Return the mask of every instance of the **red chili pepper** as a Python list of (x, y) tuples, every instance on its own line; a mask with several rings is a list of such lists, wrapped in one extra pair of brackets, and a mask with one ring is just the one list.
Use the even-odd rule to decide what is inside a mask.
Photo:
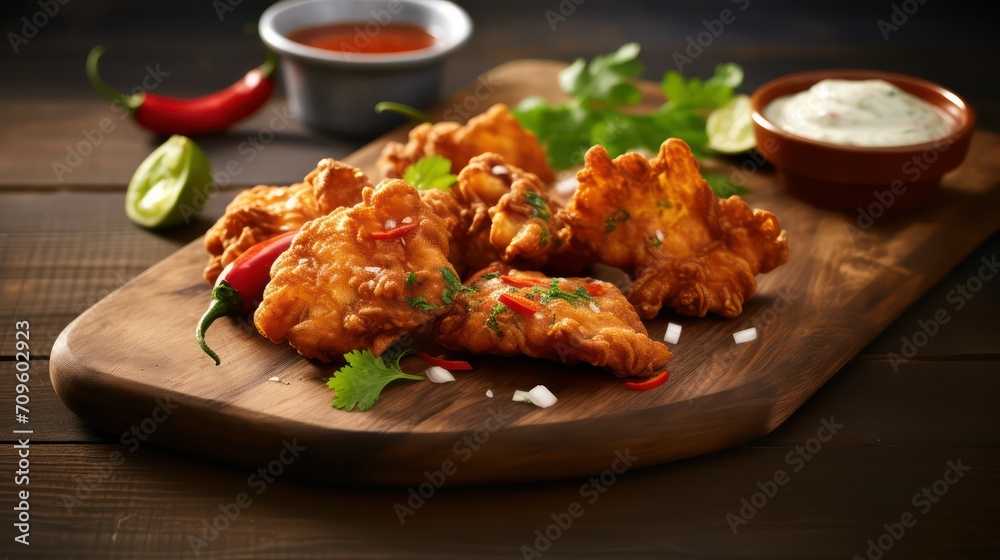
[(209, 307), (199, 321), (196, 331), (196, 339), (203, 350), (219, 365), (221, 362), (217, 354), (209, 348), (205, 340), (205, 334), (209, 326), (218, 318), (228, 316), (248, 315), (256, 309), (263, 297), (263, 293), (270, 280), (270, 270), (273, 263), (289, 247), (298, 231), (292, 231), (264, 241), (251, 247), (225, 268), (220, 275), (212, 292), (212, 299)]
[(470, 363), (465, 361), (451, 360), (447, 360), (440, 358), (434, 357), (422, 352), (417, 352), (417, 357), (432, 365), (455, 371), (463, 371), (473, 369)]
[(512, 310), (526, 316), (532, 316), (539, 310), (540, 306), (535, 302), (514, 294), (503, 293), (499, 296), (497, 301)]
[(128, 109), (137, 123), (153, 132), (165, 134), (198, 135), (224, 130), (257, 111), (273, 93), (275, 85), (273, 77), (276, 62), (274, 53), (267, 50), (267, 60), (260, 66), (250, 71), (239, 81), (223, 90), (197, 98), (185, 99), (163, 96), (148, 92), (125, 95), (115, 90), (102, 80), (98, 72), (98, 62), (104, 51), (103, 47), (98, 46), (91, 50), (87, 62), (87, 73), (93, 87), (106, 98)]
[(595, 283), (589, 283), (585, 285), (585, 290), (589, 296), (601, 296), (606, 294), (606, 290), (603, 285)]
[(371, 233), (373, 238), (379, 240), (383, 240), (397, 238), (414, 229), (418, 225), (415, 223), (411, 223), (402, 225), (386, 231), (376, 232)]
[(499, 278), (503, 283), (511, 286), (520, 288), (529, 287), (540, 287), (549, 288), (551, 283), (531, 278), (521, 277), (515, 278), (507, 275), (503, 275)]
[(624, 387), (635, 390), (648, 390), (659, 386), (665, 383), (669, 376), (669, 371), (666, 370), (653, 377), (645, 379), (641, 381), (626, 382)]

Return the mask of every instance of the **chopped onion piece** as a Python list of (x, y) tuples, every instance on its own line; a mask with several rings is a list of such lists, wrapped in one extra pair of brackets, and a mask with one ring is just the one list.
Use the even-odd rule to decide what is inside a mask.
[(590, 309), (594, 312), (596, 313), (600, 312), (600, 308), (597, 305), (597, 304), (592, 301), (589, 304)]
[(506, 175), (510, 173), (509, 169), (505, 166), (497, 164), (491, 170), (493, 175), (497, 175), (498, 176), (502, 175)]
[(382, 269), (381, 267), (373, 266), (365, 266), (364, 270), (371, 273), (379, 273), (383, 270)]
[(556, 402), (557, 398), (543, 385), (537, 385), (531, 390), (526, 392), (520, 390), (516, 390), (512, 400), (516, 402), (520, 402), (531, 403), (542, 408), (547, 408)]
[(395, 220), (390, 218), (390, 219), (386, 220), (384, 224), (384, 228), (386, 231), (394, 229), (396, 227), (397, 223)]
[(531, 403), (529, 392), (519, 390), (515, 390), (512, 400), (515, 402)]
[(486, 391), (486, 396), (489, 398), (493, 398), (494, 395), (491, 389)]
[(440, 383), (455, 382), (455, 379), (451, 372), (439, 366), (433, 366), (424, 371), (426, 376), (431, 382)]
[(681, 334), (682, 326), (671, 322), (668, 325), (664, 337), (664, 341), (673, 344), (677, 344), (680, 334)]
[(733, 337), (736, 343), (739, 344), (749, 342), (757, 338), (757, 332), (755, 327), (751, 327), (751, 328), (740, 331), (733, 333)]
[(528, 396), (532, 403), (542, 408), (546, 408), (554, 404), (558, 399), (543, 385), (538, 385), (528, 392)]
[(401, 223), (406, 224), (412, 223), (413, 219), (412, 217), (408, 216), (401, 220)]

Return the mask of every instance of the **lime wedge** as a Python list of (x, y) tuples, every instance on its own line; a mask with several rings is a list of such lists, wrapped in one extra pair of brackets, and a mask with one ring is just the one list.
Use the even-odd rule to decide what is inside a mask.
[(138, 225), (149, 228), (162, 228), (189, 222), (200, 214), (212, 191), (212, 182), (210, 161), (204, 151), (188, 137), (174, 135), (150, 154), (138, 167), (129, 184), (126, 194), (126, 212), (129, 218)]
[(736, 95), (727, 104), (711, 112), (707, 120), (706, 129), (708, 137), (708, 148), (721, 153), (734, 154), (745, 152), (755, 147), (756, 143), (752, 121), (750, 99), (747, 95)]

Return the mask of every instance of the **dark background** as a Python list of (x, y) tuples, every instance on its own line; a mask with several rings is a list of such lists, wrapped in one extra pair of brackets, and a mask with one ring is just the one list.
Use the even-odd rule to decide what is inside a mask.
[[(567, 60), (607, 52), (628, 41), (641, 42), (647, 78), (657, 79), (674, 66), (672, 54), (687, 47), (687, 38), (703, 30), (703, 20), (717, 19), (722, 9), (734, 9), (737, 19), (694, 62), (683, 69), (686, 75), (709, 76), (715, 64), (732, 60), (745, 66), (745, 92), (773, 78), (794, 71), (848, 66), (895, 71), (915, 75), (938, 83), (966, 97), (978, 113), (980, 129), (1000, 130), (999, 80), (997, 74), (1000, 35), (996, 3), (917, 0), (785, 2), (754, 0), (697, 2), (618, 0), (537, 0), (470, 1), (460, 1), (474, 19), (474, 39), (448, 65), (445, 92), (453, 91), (479, 74), (508, 59), (542, 57)], [(41, 10), (38, 0), (5, 0), (0, 5), (0, 26), (6, 39), (0, 53), (5, 78), (0, 83), (0, 94), (4, 99), (93, 96), (84, 73), (84, 58), (94, 44), (104, 44), (108, 50), (102, 69), (109, 83), (126, 90), (144, 76), (146, 64), (158, 63), (172, 75), (159, 94), (194, 95), (229, 85), (262, 60), (258, 41), (252, 33), (261, 12), (272, 2), (260, 0), (170, 1), (70, 0), (14, 55), (7, 33), (22, 33), (23, 20)], [(890, 19), (895, 7), (916, 10), (900, 28), (884, 39), (876, 21)], [(545, 11), (561, 11), (575, 10), (552, 29)], [(220, 19), (216, 6), (234, 4)]]

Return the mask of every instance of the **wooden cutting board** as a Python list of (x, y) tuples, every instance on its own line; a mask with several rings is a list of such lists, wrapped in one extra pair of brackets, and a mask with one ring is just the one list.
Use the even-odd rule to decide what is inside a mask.
[[(641, 392), (624, 389), (621, 381), (601, 370), (530, 359), (472, 358), (475, 369), (451, 384), (397, 382), (384, 391), (381, 400), (368, 412), (333, 410), (326, 380), (340, 365), (309, 362), (287, 346), (274, 345), (236, 321), (218, 321), (209, 339), (224, 361), (218, 368), (194, 343), (194, 326), (209, 300), (210, 288), (200, 277), (206, 257), (200, 240), (190, 244), (93, 306), (64, 330), (52, 351), (51, 372), (54, 387), (67, 406), (91, 424), (119, 435), (130, 449), (144, 441), (251, 469), (268, 468), (323, 482), (391, 484), (511, 482), (595, 474), (622, 465), (620, 455), (638, 467), (705, 453), (751, 440), (774, 430), (830, 377), (918, 297), (999, 227), (1000, 137), (979, 132), (964, 166), (947, 177), (938, 196), (923, 210), (859, 225), (858, 216), (821, 211), (783, 195), (770, 171), (762, 168), (747, 174), (749, 204), (773, 211), (789, 234), (789, 264), (759, 278), (759, 290), (737, 319), (679, 317), (667, 312), (647, 324), (651, 337), (662, 338), (668, 320), (684, 326), (666, 386)], [(443, 106), (439, 114), (462, 120), (499, 101), (512, 105), (530, 93), (559, 98), (556, 75), (562, 63), (520, 60), (493, 69)], [(547, 385), (560, 400), (548, 410), (510, 401), (514, 389)], [(386, 139), (405, 136), (400, 129), (345, 159), (375, 177), (374, 162)], [(736, 346), (731, 333), (754, 325), (758, 340)], [(427, 366), (408, 358), (405, 369), (413, 373)], [(660, 103), (654, 85), (646, 84), (651, 103)], [(731, 164), (717, 164), (718, 170), (729, 174)], [(418, 348), (431, 344), (418, 336)]]

